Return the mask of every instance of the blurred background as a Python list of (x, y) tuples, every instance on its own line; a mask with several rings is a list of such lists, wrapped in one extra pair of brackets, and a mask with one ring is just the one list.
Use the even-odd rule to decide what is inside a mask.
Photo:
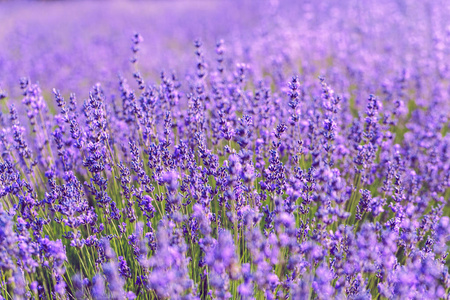
[[(193, 42), (198, 39), (203, 41), (207, 61), (214, 61), (216, 41), (224, 39), (226, 59), (253, 65), (252, 72), (258, 78), (265, 78), (264, 70), (278, 68), (282, 74), (303, 73), (309, 67), (311, 76), (326, 75), (332, 80), (339, 77), (339, 72), (349, 72), (358, 84), (365, 78), (389, 75), (394, 69), (400, 72), (413, 68), (429, 68), (430, 56), (438, 56), (439, 65), (435, 68), (446, 68), (448, 51), (446, 45), (449, 35), (449, 1), (382, 0), (377, 2), (356, 0), (330, 1), (276, 1), (272, 0), (250, 1), (180, 1), (160, 1), (8, 1), (0, 3), (0, 84), (12, 97), (20, 92), (19, 79), (26, 75), (33, 82), (38, 82), (46, 94), (56, 87), (65, 93), (74, 92), (86, 94), (91, 86), (97, 82), (117, 86), (117, 74), (131, 74), (133, 68), (130, 62), (131, 52), (131, 36), (138, 31), (144, 38), (139, 55), (139, 68), (149, 80), (159, 81), (160, 71), (175, 72), (181, 77), (194, 71), (195, 61)], [(345, 70), (339, 68), (346, 65)]]

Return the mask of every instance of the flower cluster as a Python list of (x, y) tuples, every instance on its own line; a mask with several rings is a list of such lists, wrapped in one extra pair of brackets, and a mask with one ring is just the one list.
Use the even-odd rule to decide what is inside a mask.
[[(82, 38), (79, 26), (67, 25), (61, 32), (74, 38), (68, 42), (48, 28), (70, 15), (51, 16), (46, 24), (36, 24), (24, 17), (23, 24), (0, 31), (0, 42), (16, 37), (0, 54), (0, 299), (448, 299), (450, 295), (449, 254), (450, 230), (450, 118), (449, 87), (450, 32), (446, 24), (450, 11), (441, 1), (379, 1), (360, 3), (345, 0), (336, 5), (332, 0), (314, 4), (301, 1), (242, 1), (213, 1), (195, 12), (178, 2), (169, 4), (112, 2), (105, 14), (86, 15), (85, 26), (102, 30), (102, 34)], [(149, 19), (148, 5), (159, 13)], [(21, 12), (16, 6), (10, 6), (12, 16)], [(55, 46), (45, 50), (37, 47), (42, 44)], [(83, 3), (89, 8), (101, 4)]]

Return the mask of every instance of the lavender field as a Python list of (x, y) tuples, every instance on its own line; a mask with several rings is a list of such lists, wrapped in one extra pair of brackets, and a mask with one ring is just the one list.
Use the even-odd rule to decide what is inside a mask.
[(0, 299), (450, 299), (450, 101), (450, 2), (441, 0), (243, 1), (231, 0), (177, 1), (110, 1), (0, 2)]

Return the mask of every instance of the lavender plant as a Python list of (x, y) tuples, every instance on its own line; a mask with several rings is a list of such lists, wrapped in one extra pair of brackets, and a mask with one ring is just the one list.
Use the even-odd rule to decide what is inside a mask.
[[(36, 24), (36, 15), (22, 15), (24, 8), (5, 3), (0, 5), (10, 10), (8, 17), (0, 9), (0, 18), (11, 21), (0, 34), (0, 119), (0, 299), (446, 299), (450, 298), (449, 253), (450, 231), (450, 170), (449, 33), (450, 7), (443, 1), (380, 1), (363, 3), (347, 0), (338, 2), (207, 2), (194, 9), (183, 2), (159, 3), (83, 3), (68, 16), (66, 8), (74, 4), (29, 4), (37, 10), (51, 9), (48, 22)], [(89, 10), (104, 5), (110, 8), (94, 14)], [(67, 18), (61, 31), (49, 30)], [(91, 34), (79, 27), (80, 20)], [(14, 18), (24, 16), (20, 25)]]

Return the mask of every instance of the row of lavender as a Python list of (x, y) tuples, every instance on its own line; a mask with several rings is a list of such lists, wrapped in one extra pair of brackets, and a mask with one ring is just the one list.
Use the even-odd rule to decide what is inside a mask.
[[(74, 41), (52, 44), (55, 34), (32, 22), (13, 28), (6, 36), (14, 46), (0, 50), (1, 143), (0, 178), (0, 299), (230, 299), (372, 299), (432, 299), (449, 297), (450, 179), (449, 90), (448, 48), (450, 37), (445, 21), (450, 10), (441, 2), (383, 1), (373, 4), (350, 0), (339, 3), (279, 3), (272, 1), (262, 4), (218, 2), (204, 6), (199, 16), (175, 1), (151, 22), (145, 12), (132, 11), (132, 20), (125, 17), (128, 6), (123, 3), (95, 19), (87, 13), (92, 26), (111, 24), (99, 46), (88, 37), (74, 37)], [(157, 24), (161, 35), (134, 35), (123, 56), (114, 39), (121, 41), (113, 32), (129, 29), (130, 22), (146, 31), (146, 23)], [(32, 27), (48, 47), (43, 54), (32, 34), (24, 41), (19, 38)], [(166, 44), (168, 52), (145, 48), (156, 43)], [(17, 72), (29, 72), (34, 78), (22, 77), (16, 89)], [(180, 17), (163, 24), (169, 13)], [(94, 80), (88, 94), (84, 88)], [(74, 26), (67, 33), (83, 30)], [(156, 76), (155, 69), (166, 69)]]

